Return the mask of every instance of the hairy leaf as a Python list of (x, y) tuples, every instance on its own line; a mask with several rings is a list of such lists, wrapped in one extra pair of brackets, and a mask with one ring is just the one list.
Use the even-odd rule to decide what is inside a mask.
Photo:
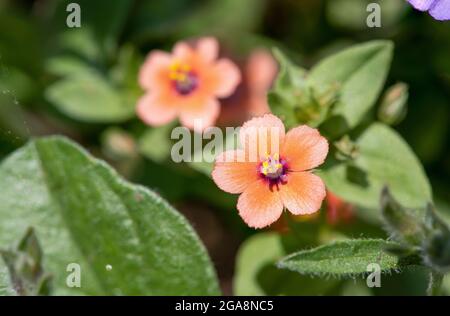
[(282, 237), (274, 232), (256, 234), (244, 242), (239, 251), (236, 266), (236, 273), (234, 279), (234, 294), (241, 295), (323, 295), (338, 285), (339, 280), (328, 280), (299, 275), (290, 271), (277, 269), (275, 265), (276, 261), (286, 255), (282, 242)]
[(120, 122), (133, 117), (135, 110), (135, 102), (130, 98), (124, 96), (117, 91), (105, 78), (93, 71), (85, 71), (81, 70), (76, 75), (70, 76), (55, 83), (46, 90), (46, 96), (48, 100), (56, 106), (59, 110), (72, 118), (87, 122)]
[(333, 116), (325, 123), (323, 128), (329, 136), (337, 136), (358, 125), (364, 116), (375, 103), (384, 84), (389, 68), (392, 57), (393, 45), (390, 41), (373, 41), (367, 43), (356, 45), (323, 60), (310, 71), (308, 78), (308, 85), (318, 88), (329, 85), (338, 84), (340, 88), (339, 93), (339, 102), (333, 109)]
[[(28, 227), (33, 227), (43, 250), (43, 269), (53, 276), (52, 285), (56, 295), (214, 295), (219, 293), (215, 273), (203, 245), (185, 219), (157, 195), (145, 188), (125, 182), (106, 164), (92, 157), (79, 147), (66, 139), (57, 136), (33, 141), (13, 154), (3, 162), (0, 168), (0, 248), (5, 248), (19, 240)], [(81, 266), (81, 288), (69, 288), (65, 282), (70, 273), (65, 270), (71, 262)], [(6, 270), (0, 265), (0, 274)], [(4, 289), (6, 285), (0, 283), (0, 289)], [(0, 282), (6, 279), (0, 275)]]
[(310, 250), (305, 250), (292, 254), (278, 262), (278, 268), (296, 271), (302, 274), (323, 275), (353, 275), (368, 273), (368, 266), (373, 263), (380, 266), (381, 271), (385, 271), (396, 270), (400, 268), (399, 262), (397, 257), (384, 252), (384, 248), (394, 243), (383, 240), (371, 240), (355, 239), (357, 240), (341, 241), (326, 245), (321, 246)]
[(418, 216), (417, 211), (412, 209), (407, 209), (401, 206), (391, 195), (388, 188), (384, 188), (381, 195), (381, 209), (383, 220), (385, 227), (395, 240), (403, 244), (413, 247), (419, 247), (425, 238), (425, 231), (423, 223), (423, 217)]
[(411, 208), (418, 207), (424, 207), (431, 199), (431, 187), (421, 164), (410, 148), (400, 136), (394, 130), (383, 124), (374, 123), (355, 140), (359, 152), (357, 157), (350, 162), (336, 164), (323, 168), (319, 173), (329, 189), (343, 199), (361, 206), (374, 209), (378, 208), (381, 191), (384, 186), (388, 186), (392, 194), (401, 205)]

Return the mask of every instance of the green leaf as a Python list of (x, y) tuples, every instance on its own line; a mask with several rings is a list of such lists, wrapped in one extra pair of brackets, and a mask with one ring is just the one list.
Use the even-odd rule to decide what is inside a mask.
[(368, 265), (372, 263), (380, 265), (381, 271), (399, 270), (400, 266), (397, 257), (384, 252), (384, 248), (394, 243), (383, 240), (372, 240), (354, 239), (356, 240), (341, 241), (326, 245), (321, 246), (310, 250), (305, 250), (292, 254), (278, 262), (278, 268), (286, 269), (298, 272), (302, 274), (321, 275), (345, 275), (349, 276), (367, 273)]
[(274, 84), (274, 88), (281, 91), (285, 93), (292, 92), (288, 91), (293, 87), (296, 88), (300, 88), (304, 86), (306, 74), (306, 70), (296, 65), (278, 48), (273, 48), (273, 54), (279, 64), (280, 68), (278, 73), (277, 78)]
[(275, 262), (286, 255), (282, 242), (282, 237), (275, 233), (270, 232), (256, 234), (244, 242), (238, 253), (236, 265), (236, 271), (234, 279), (234, 294), (255, 296), (264, 295), (324, 295), (338, 284), (338, 280), (327, 280), (302, 276), (290, 271), (276, 269)]
[[(43, 269), (53, 275), (54, 295), (218, 295), (219, 291), (214, 269), (200, 240), (184, 218), (157, 195), (145, 188), (127, 183), (103, 162), (93, 158), (78, 146), (63, 138), (51, 137), (33, 141), (7, 158), (0, 167), (0, 248), (17, 242), (28, 227), (33, 227), (43, 250)], [(65, 270), (70, 262), (81, 265), (81, 288), (70, 288), (66, 286), (66, 279), (70, 273)], [(0, 273), (5, 270), (0, 264)], [(4, 280), (4, 275), (0, 275), (0, 280)], [(0, 289), (6, 286), (0, 283)]]
[(0, 296), (10, 296), (17, 295), (17, 294), (12, 283), (11, 284), (11, 279), (9, 273), (8, 267), (6, 266), (2, 260), (0, 260)]
[(124, 96), (117, 91), (104, 77), (93, 71), (85, 71), (59, 81), (50, 86), (46, 91), (46, 96), (48, 100), (56, 106), (59, 110), (72, 118), (87, 122), (104, 123), (119, 122), (127, 120), (134, 116), (135, 108), (135, 102), (130, 98)]
[(62, 112), (75, 119), (87, 122), (106, 123), (126, 121), (134, 116), (137, 100), (143, 93), (136, 80), (141, 58), (131, 46), (122, 46), (115, 63), (110, 69), (107, 75), (102, 74), (90, 64), (80, 58), (67, 55), (50, 58), (46, 65), (48, 71), (63, 78), (49, 87), (46, 92), (47, 99), (51, 102)]
[[(84, 59), (96, 64), (100, 64), (106, 62), (102, 59), (105, 57), (100, 43), (96, 38), (92, 29), (88, 27), (83, 27), (81, 28), (76, 28), (64, 31), (58, 38), (58, 43), (62, 50), (83, 58)], [(63, 22), (65, 26), (65, 21)]]
[(389, 68), (392, 57), (393, 45), (390, 41), (373, 41), (366, 43), (353, 46), (343, 51), (333, 55), (323, 60), (310, 71), (308, 78), (308, 85), (318, 88), (336, 84), (340, 85), (339, 99), (338, 103), (333, 109), (333, 117), (324, 123), (323, 128), (329, 136), (338, 136), (358, 125), (371, 108), (375, 103), (384, 84)]
[(277, 59), (280, 65), (280, 70), (273, 88), (268, 95), (268, 101), (272, 112), (281, 118), (286, 126), (289, 128), (295, 127), (301, 124), (306, 124), (313, 127), (317, 127), (326, 120), (331, 109), (335, 105), (338, 95), (338, 88), (337, 84), (314, 86), (308, 85), (306, 71), (297, 66), (278, 50), (274, 48), (274, 55)]
[(378, 209), (381, 191), (384, 186), (388, 186), (395, 199), (404, 206), (411, 208), (423, 207), (432, 199), (430, 185), (422, 166), (420, 162), (406, 143), (394, 130), (384, 124), (374, 123), (355, 140), (359, 150), (358, 157), (348, 163), (337, 163), (318, 172), (330, 190), (345, 200), (367, 208)]
[(305, 77), (306, 71), (303, 69), (297, 66), (291, 61), (278, 49), (274, 47), (273, 54), (279, 64), (280, 68), (273, 87), (268, 95), (268, 102), (272, 112), (283, 120), (284, 124), (289, 128), (297, 126), (299, 122), (296, 116), (296, 110), (299, 94), (300, 96), (305, 88)]
[(80, 73), (83, 74), (91, 71), (90, 65), (85, 62), (80, 58), (68, 55), (63, 55), (61, 56), (53, 57), (48, 60), (47, 61), (45, 66), (47, 71), (55, 75), (64, 77), (67, 76), (73, 76)]

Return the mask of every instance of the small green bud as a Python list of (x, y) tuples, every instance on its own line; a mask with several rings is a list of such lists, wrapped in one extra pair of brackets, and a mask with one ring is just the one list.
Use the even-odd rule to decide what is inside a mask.
[(335, 155), (336, 159), (343, 161), (349, 160), (353, 160), (357, 158), (359, 154), (359, 148), (356, 143), (353, 142), (348, 135), (344, 135), (341, 139), (335, 142), (334, 141), (334, 145), (337, 150)]
[(339, 100), (340, 85), (336, 83), (335, 84), (331, 84), (327, 86), (323, 90), (319, 91), (314, 90), (314, 94), (313, 95), (317, 103), (322, 107), (326, 108), (330, 108)]
[(387, 187), (382, 189), (381, 200), (382, 217), (387, 230), (391, 233), (393, 238), (403, 244), (412, 247), (420, 247), (425, 237), (425, 228), (422, 222), (418, 217), (414, 215), (414, 211), (410, 209), (407, 209), (400, 205), (391, 195)]
[(295, 114), (298, 123), (306, 124), (313, 127), (317, 127), (327, 119), (332, 108), (337, 103), (339, 90), (338, 85), (329, 85), (318, 89), (315, 87), (305, 87), (297, 97), (295, 104)]
[(406, 105), (407, 103), (409, 93), (408, 92), (408, 86), (403, 83), (397, 83), (388, 89), (384, 95), (378, 112), (378, 116), (381, 121), (389, 125), (393, 125), (397, 124), (405, 117), (407, 109)]

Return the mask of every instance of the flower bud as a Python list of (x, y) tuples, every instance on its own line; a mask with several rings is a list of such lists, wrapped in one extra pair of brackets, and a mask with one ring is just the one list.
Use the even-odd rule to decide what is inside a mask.
[(393, 125), (397, 124), (405, 117), (407, 109), (406, 105), (408, 98), (408, 86), (403, 83), (398, 83), (388, 89), (385, 93), (378, 112), (378, 116), (381, 121), (389, 125)]
[(102, 148), (104, 152), (110, 159), (119, 160), (126, 158), (133, 157), (136, 155), (136, 145), (134, 140), (132, 136), (125, 131), (121, 129), (117, 128), (109, 128), (103, 133), (102, 138)]
[(352, 160), (358, 157), (359, 153), (359, 149), (357, 145), (352, 141), (348, 135), (344, 135), (341, 139), (334, 143), (334, 145), (337, 150), (335, 155), (336, 159), (343, 161), (350, 160)]
[(405, 208), (396, 201), (386, 187), (382, 190), (380, 202), (382, 218), (386, 228), (391, 234), (394, 239), (404, 245), (412, 247), (420, 247), (425, 237), (425, 228), (420, 218), (416, 216), (413, 210)]

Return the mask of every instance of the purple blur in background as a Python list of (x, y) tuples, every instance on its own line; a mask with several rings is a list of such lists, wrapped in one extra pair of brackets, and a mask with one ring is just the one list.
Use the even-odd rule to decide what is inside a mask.
[(450, 0), (408, 0), (409, 3), (415, 8), (421, 11), (428, 11), (432, 17), (438, 20), (450, 20)]

